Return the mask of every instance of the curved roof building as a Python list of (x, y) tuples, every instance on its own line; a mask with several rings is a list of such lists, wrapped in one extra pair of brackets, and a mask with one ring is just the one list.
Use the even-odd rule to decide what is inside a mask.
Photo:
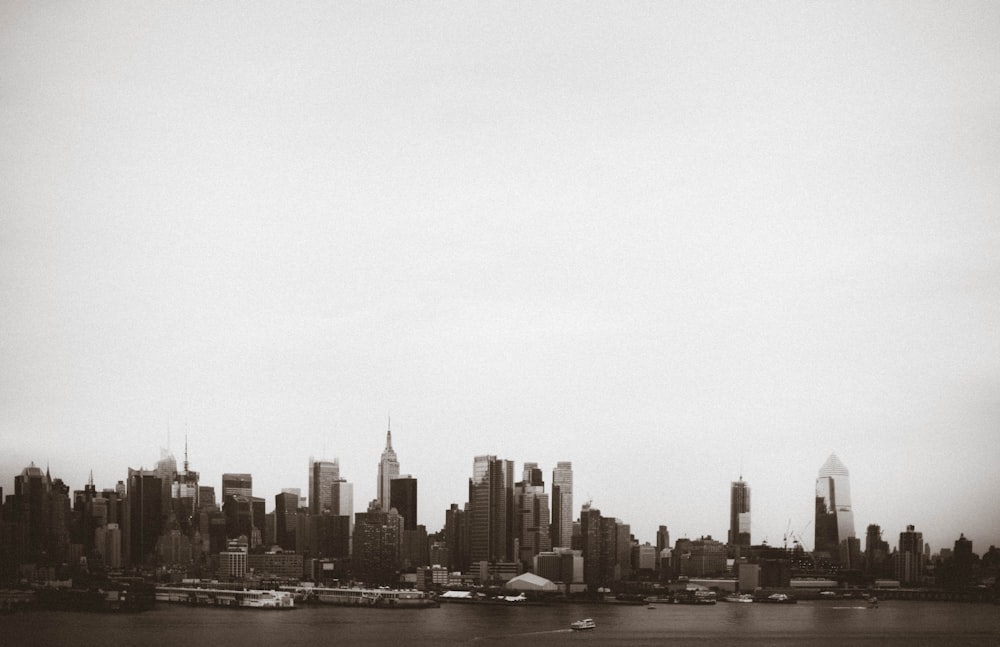
[(814, 550), (819, 553), (827, 553), (829, 557), (836, 559), (838, 555), (838, 546), (849, 538), (855, 538), (853, 514), (851, 504), (848, 470), (835, 454), (831, 454), (820, 470), (816, 483), (815, 543)]

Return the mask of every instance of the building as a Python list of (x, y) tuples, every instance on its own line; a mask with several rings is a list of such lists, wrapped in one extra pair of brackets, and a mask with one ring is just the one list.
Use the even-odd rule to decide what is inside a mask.
[(230, 542), (226, 550), (219, 553), (219, 566), (218, 575), (223, 578), (230, 579), (241, 579), (246, 576), (248, 565), (248, 554), (246, 545)]
[(457, 572), (466, 572), (470, 569), (468, 530), (468, 518), (465, 510), (454, 503), (445, 512), (445, 520), (444, 535), (448, 558), (447, 566), (450, 571)]
[(742, 479), (742, 474), (739, 480), (731, 483), (731, 493), (730, 521), (728, 539), (730, 557), (735, 558), (748, 556), (751, 543), (750, 510), (750, 488)]
[(888, 576), (887, 568), (888, 560), (890, 555), (888, 542), (882, 540), (882, 532), (880, 526), (876, 524), (871, 524), (867, 526), (864, 559), (864, 574), (871, 576)]
[(130, 468), (128, 472), (128, 490), (126, 502), (125, 545), (127, 563), (136, 566), (151, 562), (154, 555), (158, 539), (163, 529), (163, 489), (161, 480), (155, 471), (135, 470)]
[(522, 563), (522, 568), (530, 568), (536, 555), (540, 552), (551, 550), (549, 498), (544, 489), (542, 473), (537, 464), (528, 462), (523, 465), (523, 480), (515, 484), (513, 500), (514, 504), (514, 532), (518, 547), (518, 558)]
[(292, 552), (285, 552), (275, 551), (248, 555), (247, 564), (248, 570), (255, 576), (269, 579), (274, 578), (298, 581), (303, 575), (303, 556)]
[(285, 550), (294, 550), (296, 544), (295, 539), (296, 523), (295, 518), (299, 513), (299, 497), (297, 493), (283, 491), (275, 496), (275, 543)]
[(513, 539), (511, 530), (513, 505), (513, 461), (499, 459), (493, 455), (475, 456), (472, 477), (469, 481), (468, 527), (469, 531), (469, 557), (471, 562), (511, 562), (513, 557)]
[(558, 462), (552, 473), (552, 480), (551, 523), (550, 538), (552, 546), (568, 548), (572, 546), (573, 522), (574, 517), (573, 506), (573, 480), (572, 463), (568, 461)]
[(902, 585), (915, 585), (921, 583), (925, 562), (924, 544), (921, 532), (915, 531), (914, 525), (908, 525), (905, 531), (900, 533), (898, 549), (896, 555), (895, 567), (896, 571), (896, 577)]
[(708, 535), (695, 540), (685, 539), (678, 539), (673, 552), (676, 557), (678, 575), (692, 577), (700, 577), (720, 575), (726, 573), (728, 551), (725, 545)]
[(244, 473), (226, 473), (222, 475), (222, 499), (235, 495), (250, 498), (252, 495), (252, 475)]
[(377, 498), (383, 510), (388, 511), (391, 507), (391, 503), (390, 499), (391, 493), (390, 485), (392, 480), (398, 476), (400, 472), (400, 467), (396, 454), (391, 445), (391, 427), (387, 430), (386, 439), (386, 446), (381, 456), (378, 469)]
[(414, 530), (417, 525), (417, 480), (409, 475), (401, 475), (390, 480), (389, 507), (385, 509), (396, 509), (403, 519), (404, 530)]
[(333, 494), (333, 484), (340, 479), (339, 464), (338, 459), (330, 460), (314, 460), (310, 458), (309, 467), (309, 480), (308, 501), (310, 514), (321, 514), (325, 512), (330, 513), (334, 509)]
[(815, 534), (814, 553), (818, 560), (827, 559), (833, 562), (839, 562), (844, 568), (859, 568), (861, 564), (851, 564), (853, 550), (845, 551), (841, 550), (841, 543), (850, 546), (847, 542), (848, 538), (855, 538), (854, 524), (849, 483), (849, 474), (847, 469), (835, 454), (831, 454), (820, 470), (816, 483), (815, 510)]
[(356, 578), (372, 585), (394, 585), (398, 582), (399, 561), (403, 524), (402, 517), (393, 510), (385, 511), (380, 508), (376, 499), (372, 503), (366, 513), (356, 513), (355, 522), (354, 549), (353, 560)]

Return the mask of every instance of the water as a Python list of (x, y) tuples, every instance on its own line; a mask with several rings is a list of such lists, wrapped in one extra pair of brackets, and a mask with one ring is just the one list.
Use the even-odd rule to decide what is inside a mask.
[[(654, 609), (638, 606), (565, 604), (542, 607), (443, 605), (439, 609), (396, 611), (334, 607), (304, 607), (285, 612), (199, 608), (160, 604), (152, 611), (133, 615), (117, 615), (38, 611), (0, 617), (0, 646), (58, 645), (211, 647), (265, 645), (315, 647), (319, 645), (544, 645), (711, 645), (715, 647), (758, 645), (1000, 645), (1000, 607), (980, 604), (889, 601), (876, 610), (848, 602), (815, 601), (793, 605), (725, 604), (702, 606), (657, 605)], [(598, 623), (595, 631), (571, 632), (569, 623), (590, 616)]]

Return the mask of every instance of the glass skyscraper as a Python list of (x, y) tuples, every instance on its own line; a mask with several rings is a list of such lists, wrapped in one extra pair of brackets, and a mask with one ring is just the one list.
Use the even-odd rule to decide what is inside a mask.
[(831, 559), (838, 562), (842, 544), (855, 536), (853, 514), (851, 504), (848, 470), (835, 454), (831, 454), (820, 470), (816, 483), (815, 514), (815, 539), (814, 552), (824, 554)]
[(728, 540), (731, 557), (748, 556), (751, 542), (750, 515), (750, 488), (740, 475), (740, 480), (731, 483), (731, 497), (730, 526)]

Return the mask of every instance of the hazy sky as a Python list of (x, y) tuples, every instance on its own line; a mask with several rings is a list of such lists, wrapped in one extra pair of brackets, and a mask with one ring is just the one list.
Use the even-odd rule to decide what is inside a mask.
[(283, 487), (306, 487), (308, 456), (340, 459), (342, 475), (355, 483), (356, 512), (373, 499), (389, 414), (402, 471), (419, 478), (419, 521), (437, 531), (450, 503), (464, 504), (475, 454), (539, 462), (549, 483), (556, 460), (573, 461), (576, 511), (587, 499), (648, 542), (662, 523), (673, 536), (727, 535), (730, 481), (742, 474), (752, 488), (752, 537), (779, 545), (789, 525), (812, 548), (814, 482), (821, 464), (835, 451), (850, 470), (856, 528), (879, 522), (892, 545), (914, 523), (935, 551), (966, 533), (978, 554), (1000, 541), (1000, 6), (997, 2), (481, 3), (58, 3), (7, 1), (0, 6), (0, 487), (12, 494), (14, 476), (32, 460), (80, 490), (91, 468), (98, 488), (111, 487), (132, 468), (151, 467), (168, 441), (180, 463), (187, 434), (192, 468), (218, 490), (222, 472), (252, 472), (255, 494), (269, 500)]

